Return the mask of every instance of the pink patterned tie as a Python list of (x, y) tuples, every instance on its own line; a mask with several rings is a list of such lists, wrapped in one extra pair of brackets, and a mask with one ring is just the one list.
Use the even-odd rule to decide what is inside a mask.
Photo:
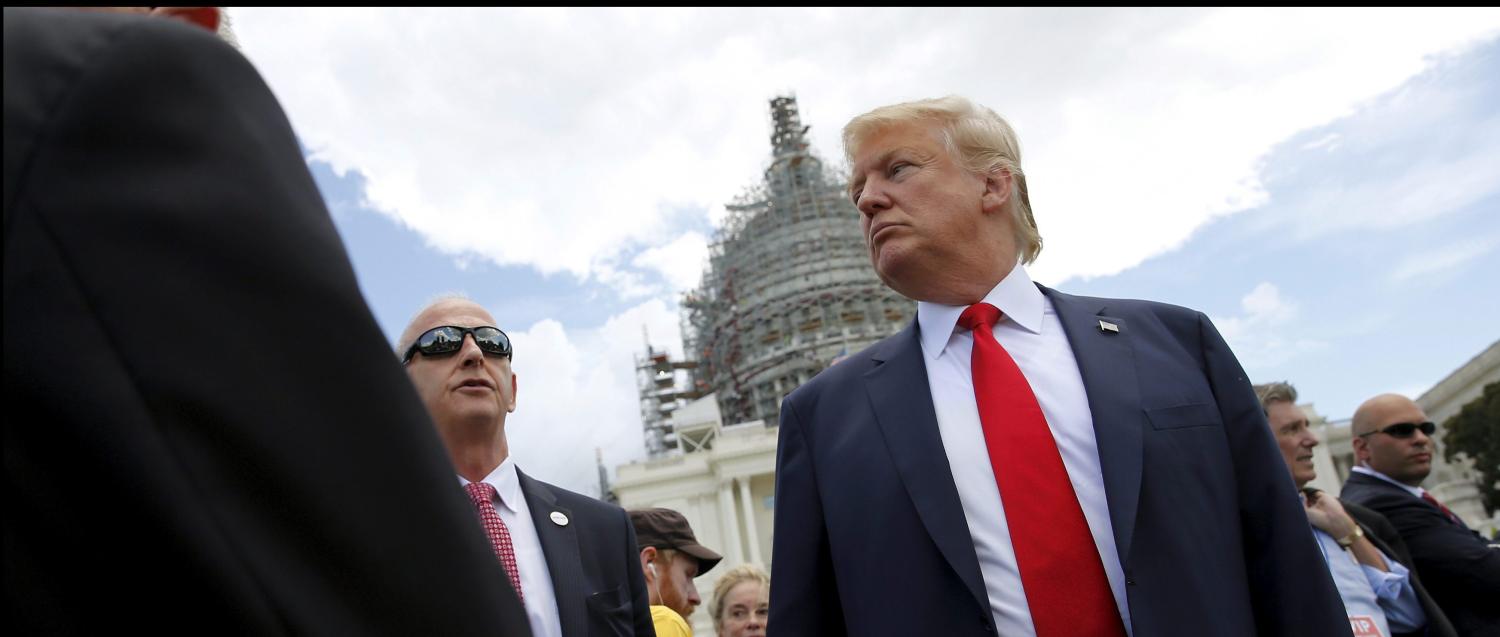
[(516, 556), (509, 531), (500, 517), (494, 503), (497, 493), (492, 485), (482, 482), (470, 482), (465, 488), (479, 514), (494, 551), (507, 574), (518, 597), (524, 601), (517, 568)]
[(1454, 514), (1444, 505), (1429, 493), (1424, 490), (1421, 496), (1423, 500), (1427, 502), (1440, 510), (1448, 520), (1456, 524), (1463, 525), (1459, 518)]

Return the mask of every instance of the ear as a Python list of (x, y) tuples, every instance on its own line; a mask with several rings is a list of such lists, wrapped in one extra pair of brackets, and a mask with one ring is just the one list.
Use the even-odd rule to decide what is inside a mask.
[(154, 7), (150, 14), (179, 19), (206, 29), (217, 34), (222, 16), (221, 9), (217, 7)]
[(646, 547), (640, 551), (640, 558), (643, 572), (647, 575), (648, 578), (654, 579), (654, 568), (652, 568), (654, 560), (657, 555), (657, 549), (654, 547)]
[(511, 379), (512, 391), (510, 395), (507, 407), (507, 413), (513, 413), (516, 407), (517, 401), (517, 375), (512, 371), (510, 375)]
[(998, 168), (984, 175), (984, 190), (982, 194), (982, 209), (986, 214), (1002, 212), (1013, 193), (1013, 177), (1009, 170)]
[(1366, 446), (1367, 442), (1363, 437), (1352, 437), (1351, 443), (1355, 464), (1358, 465), (1364, 461), (1367, 449)]

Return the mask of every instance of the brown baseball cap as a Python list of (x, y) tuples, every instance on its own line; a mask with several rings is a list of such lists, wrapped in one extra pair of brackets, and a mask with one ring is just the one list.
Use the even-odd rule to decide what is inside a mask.
[(663, 508), (652, 508), (648, 509), (634, 509), (627, 511), (636, 532), (638, 549), (649, 547), (678, 550), (697, 559), (699, 563), (699, 576), (711, 569), (723, 559), (721, 555), (699, 544), (688, 522), (682, 514), (674, 510)]

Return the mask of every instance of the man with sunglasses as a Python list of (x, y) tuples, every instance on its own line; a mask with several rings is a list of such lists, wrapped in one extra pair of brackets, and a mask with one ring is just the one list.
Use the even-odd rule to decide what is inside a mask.
[(1335, 582), (1355, 635), (1453, 637), (1456, 633), (1408, 566), (1412, 561), (1399, 534), (1381, 514), (1359, 505), (1349, 503), (1307, 485), (1317, 478), (1312, 449), (1320, 444), (1303, 409), (1296, 404), (1297, 390), (1287, 382), (1275, 382), (1254, 386), (1272, 434), (1302, 498), (1307, 515), (1324, 558), (1322, 564)]
[(1341, 497), (1384, 514), (1406, 541), (1415, 567), (1435, 600), (1449, 618), (1460, 636), (1500, 636), (1500, 547), (1483, 538), (1420, 486), (1431, 470), (1435, 426), (1416, 403), (1401, 395), (1386, 394), (1369, 399), (1356, 410), (1351, 423), (1352, 443), (1356, 464), (1342, 490)]
[(507, 443), (506, 418), (517, 406), (517, 378), (512, 369), (513, 352), (510, 341), (485, 309), (465, 298), (451, 296), (437, 300), (418, 313), (399, 339), (397, 350), (421, 400), (426, 406), (458, 474), (458, 481), (471, 500), (500, 566), (524, 605), (534, 634), (539, 637), (582, 637), (588, 635), (654, 635), (647, 593), (632, 523), (622, 508), (533, 479), (520, 471)]

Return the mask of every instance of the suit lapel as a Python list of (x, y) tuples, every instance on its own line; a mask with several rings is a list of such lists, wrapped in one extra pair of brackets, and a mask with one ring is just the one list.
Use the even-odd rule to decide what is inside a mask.
[(879, 427), (885, 438), (898, 472), (925, 527), (940, 551), (983, 609), (989, 609), (989, 604), (976, 554), (939, 432), (918, 336), (917, 323), (913, 324), (871, 356), (878, 365), (863, 376)]
[[(1112, 527), (1121, 561), (1128, 562), (1137, 513), (1143, 466), (1143, 409), (1131, 342), (1131, 333), (1125, 320), (1105, 315), (1106, 308), (1102, 302), (1086, 300), (1039, 286), (1052, 302), (1072, 349), (1084, 383), (1095, 431)], [(1101, 320), (1113, 325), (1115, 329), (1108, 331), (1100, 325)]]
[(518, 479), (543, 551), (553, 585), (554, 596), (559, 613), (562, 635), (585, 635), (588, 629), (584, 597), (584, 580), (575, 523), (560, 526), (552, 521), (551, 514), (558, 511), (572, 520), (572, 511), (559, 507), (554, 496), (546, 485), (536, 481), (517, 469)]

